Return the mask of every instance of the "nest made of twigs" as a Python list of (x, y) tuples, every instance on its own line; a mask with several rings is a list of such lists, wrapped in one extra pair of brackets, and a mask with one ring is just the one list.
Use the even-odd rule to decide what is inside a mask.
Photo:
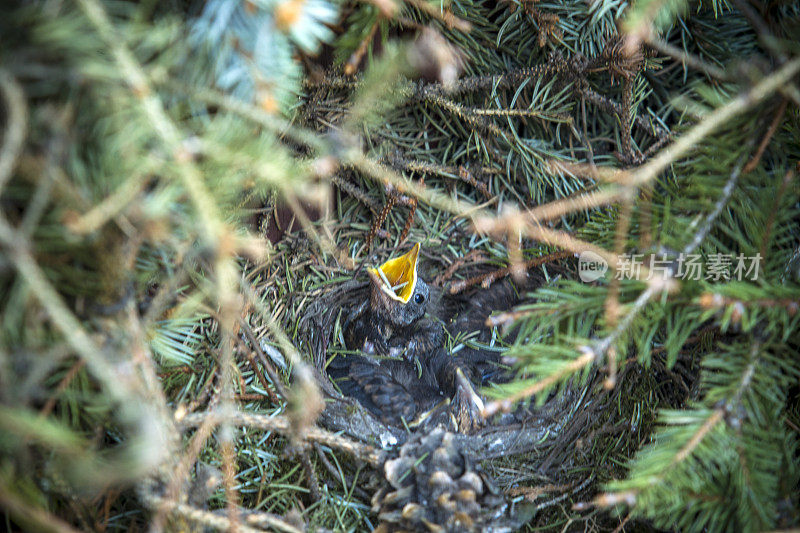
[[(611, 390), (604, 390), (595, 371), (582, 381), (574, 380), (537, 406), (524, 406), (524, 415), (489, 420), (486, 426), (474, 434), (447, 433), (448, 442), (487, 484), (497, 489), (506, 526), (512, 527), (527, 521), (536, 513), (572, 498), (588, 497), (595, 488), (597, 479), (609, 479), (618, 469), (608, 460), (613, 456), (631, 452), (645, 436), (644, 430), (650, 421), (643, 419), (637, 404), (644, 396), (641, 392), (649, 386), (638, 378), (637, 366), (629, 365), (620, 374), (617, 386)], [(418, 441), (423, 436), (408, 428), (392, 426), (381, 421), (352, 398), (343, 396), (327, 376), (325, 368), (330, 352), (342, 345), (338, 329), (344, 313), (366, 297), (367, 285), (363, 269), (347, 273), (330, 265), (320, 270), (320, 259), (294, 257), (297, 265), (315, 265), (314, 272), (318, 279), (295, 293), (289, 306), (293, 308), (298, 347), (313, 360), (318, 384), (327, 397), (326, 407), (317, 422), (325, 428), (387, 451), (387, 462), (403, 455), (404, 444)], [(397, 519), (402, 527), (420, 528), (420, 516), (428, 516), (416, 510), (412, 496), (405, 495), (405, 507), (397, 509), (379, 499), (371, 503), (383, 520)], [(455, 275), (468, 278), (484, 267), (465, 263), (462, 269), (456, 269)], [(428, 250), (428, 263), (444, 255), (444, 250)], [(389, 495), (392, 481), (388, 472), (383, 472), (385, 479), (384, 492)], [(386, 250), (376, 261), (390, 256), (392, 251)], [(472, 517), (474, 528), (479, 526), (480, 518)], [(434, 264), (433, 271), (443, 266)], [(527, 301), (536, 296), (532, 292)]]

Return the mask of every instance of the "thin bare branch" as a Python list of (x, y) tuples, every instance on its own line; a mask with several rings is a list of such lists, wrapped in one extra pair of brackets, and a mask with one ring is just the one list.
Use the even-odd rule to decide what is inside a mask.
[[(227, 414), (217, 411), (189, 414), (176, 422), (183, 428), (200, 426), (209, 418), (218, 420), (227, 415), (231, 424), (237, 426), (242, 426), (269, 431), (273, 431), (291, 437), (297, 437), (288, 417), (280, 416), (271, 417), (257, 414), (238, 412)], [(312, 425), (306, 429), (300, 439), (322, 444), (342, 450), (373, 465), (381, 465), (384, 458), (383, 451), (322, 429)]]
[(0, 148), (0, 194), (11, 176), (18, 157), (22, 150), (23, 142), (27, 133), (27, 106), (22, 88), (6, 70), (0, 68), (0, 92), (5, 101), (7, 113), (7, 126), (3, 136), (3, 144)]

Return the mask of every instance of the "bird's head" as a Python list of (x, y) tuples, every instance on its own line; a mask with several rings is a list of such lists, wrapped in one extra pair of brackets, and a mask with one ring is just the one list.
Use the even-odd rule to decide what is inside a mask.
[(420, 246), (418, 242), (410, 251), (403, 255), (389, 260), (377, 267), (367, 269), (370, 278), (371, 306), (374, 312), (394, 325), (400, 327), (409, 325), (424, 316), (429, 298), (429, 289), (426, 283), (417, 277), (417, 266)]

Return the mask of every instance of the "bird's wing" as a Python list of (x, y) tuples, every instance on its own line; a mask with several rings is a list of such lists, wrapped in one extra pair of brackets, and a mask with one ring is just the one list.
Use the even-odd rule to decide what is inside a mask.
[(362, 403), (387, 423), (397, 423), (402, 419), (411, 422), (425, 404), (427, 405), (435, 394), (417, 375), (415, 369), (412, 364), (402, 361), (384, 360), (377, 364), (372, 361), (360, 361), (352, 363), (347, 374), (359, 390)]

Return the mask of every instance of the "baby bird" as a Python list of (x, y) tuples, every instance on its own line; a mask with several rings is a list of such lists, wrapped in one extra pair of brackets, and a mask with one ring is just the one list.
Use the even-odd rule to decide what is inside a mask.
[(344, 394), (357, 398), (365, 407), (387, 423), (398, 424), (402, 419), (409, 423), (447, 398), (452, 398), (454, 414), (460, 428), (470, 430), (478, 419), (482, 403), (471, 384), (473, 370), (445, 350), (446, 335), (442, 324), (434, 318), (426, 316), (431, 297), (429, 286), (417, 276), (419, 243), (408, 253), (369, 270), (369, 298), (352, 312), (344, 322), (345, 343), (348, 349), (359, 350), (370, 356), (350, 355), (339, 361), (334, 360), (327, 370), (335, 379), (340, 377), (339, 384)]
[(423, 331), (434, 332), (434, 328), (420, 328), (416, 325), (425, 317), (430, 299), (430, 290), (427, 284), (417, 277), (417, 266), (419, 251), (418, 243), (407, 254), (388, 261), (379, 267), (368, 269), (369, 281), (369, 298), (353, 311), (344, 324), (346, 346), (373, 355), (387, 355), (393, 357), (400, 357), (408, 361), (412, 360), (416, 353), (444, 342), (443, 333), (427, 339)]

